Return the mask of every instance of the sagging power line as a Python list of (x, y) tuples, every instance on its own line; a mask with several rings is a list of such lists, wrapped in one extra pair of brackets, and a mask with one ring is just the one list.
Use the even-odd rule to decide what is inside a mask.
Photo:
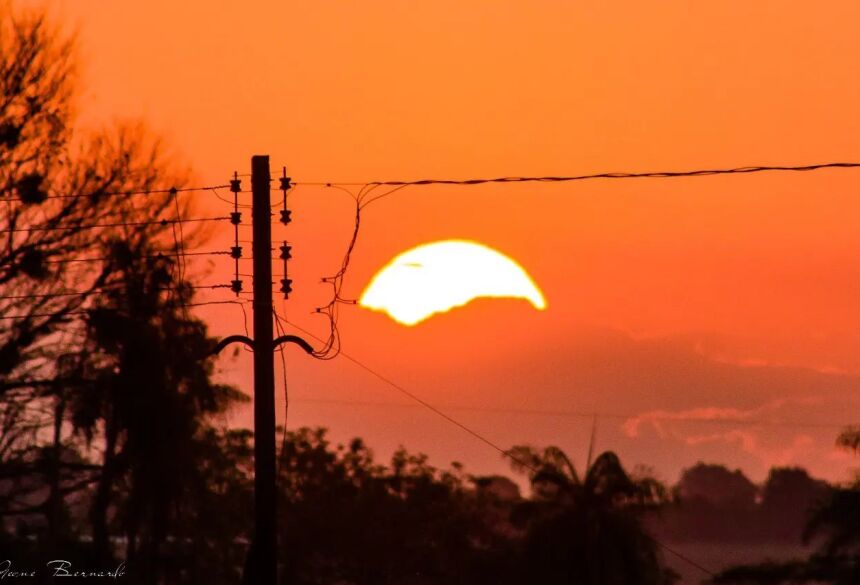
[(104, 223), (94, 223), (51, 226), (47, 225), (23, 228), (14, 228), (0, 229), (0, 233), (32, 233), (43, 232), (87, 230), (105, 228), (128, 227), (136, 227), (157, 225), (164, 226), (186, 223), (215, 222), (230, 220), (228, 216), (221, 216), (219, 217), (211, 217), (150, 220), (146, 221), (119, 221)]
[[(560, 176), (509, 176), (496, 178), (396, 180), (372, 181), (363, 183), (311, 182), (294, 182), (284, 173), (279, 179), (283, 196), (280, 222), (286, 226), (291, 219), (287, 201), (288, 190), (304, 185), (315, 185), (339, 189), (349, 194), (355, 202), (354, 226), (340, 268), (333, 274), (322, 279), (332, 287), (331, 301), (315, 310), (329, 320), (329, 338), (318, 337), (302, 330), (322, 343), (322, 347), (314, 348), (302, 339), (285, 333), (281, 326), (288, 323), (274, 311), (273, 300), (272, 260), (277, 259), (284, 263), (280, 291), (287, 297), (293, 289), (286, 262), (291, 258), (291, 247), (284, 238), (278, 258), (273, 258), (271, 195), (272, 178), (266, 157), (252, 158), (252, 240), (240, 239), (241, 209), (248, 209), (237, 199), (242, 190), (238, 173), (228, 184), (191, 188), (136, 191), (100, 192), (87, 195), (48, 195), (44, 199), (89, 198), (94, 201), (103, 196), (167, 194), (173, 198), (176, 214), (175, 218), (136, 222), (107, 221), (101, 223), (11, 228), (0, 233), (11, 233), (161, 225), (174, 227), (172, 257), (177, 259), (177, 279), (184, 280), (186, 256), (213, 254), (230, 255), (234, 260), (233, 280), (230, 284), (202, 285), (193, 288), (227, 288), (237, 295), (244, 294), (238, 261), (249, 259), (253, 262), (254, 289), (251, 300), (214, 301), (182, 304), (186, 307), (214, 305), (238, 305), (245, 315), (245, 304), (253, 306), (254, 339), (250, 339), (246, 322), (244, 335), (229, 336), (219, 344), (219, 348), (235, 340), (254, 348), (255, 412), (255, 528), (253, 573), (244, 575), (246, 582), (269, 584), (275, 582), (274, 527), (275, 454), (274, 447), (274, 351), (285, 343), (294, 342), (316, 359), (332, 359), (341, 353), (338, 313), (340, 304), (355, 304), (354, 300), (343, 297), (343, 287), (360, 231), (362, 211), (371, 204), (408, 187), (430, 185), (464, 186), (537, 182), (550, 183), (605, 179), (656, 179), (778, 172), (803, 172), (827, 169), (860, 168), (860, 163), (829, 163), (799, 166), (760, 166), (661, 172), (618, 172)], [(234, 245), (229, 252), (186, 251), (182, 231), (184, 222), (230, 221), (234, 226)], [(227, 217), (183, 218), (175, 196), (181, 191), (208, 191), (223, 203), (232, 203), (219, 196), (218, 189), (228, 189), (234, 194), (232, 213)], [(527, 464), (494, 442), (413, 393), (343, 353), (347, 358), (418, 403), (508, 458), (528, 468)], [(88, 309), (60, 313), (32, 313), (28, 315), (2, 315), (4, 319), (87, 315)], [(710, 575), (710, 570), (657, 541), (661, 547)], [(246, 259), (241, 247), (242, 242), (252, 244), (253, 256)], [(279, 337), (274, 339), (273, 322), (277, 324)], [(286, 399), (286, 375), (284, 371), (284, 389)], [(58, 294), (81, 294), (76, 291)], [(15, 197), (2, 201), (19, 201)], [(355, 193), (349, 187), (359, 187)], [(83, 262), (97, 259), (77, 259)], [(10, 296), (14, 301), (21, 296)]]
[[(97, 190), (89, 193), (46, 195), (40, 198), (44, 200), (59, 199), (80, 199), (97, 200), (103, 197), (125, 197), (136, 196), (171, 195), (177, 193), (204, 191), (227, 188), (229, 185), (220, 184), (200, 187), (175, 187), (152, 189), (101, 191)], [(16, 202), (21, 201), (21, 198), (11, 197), (0, 198), (0, 202)]]
[[(353, 357), (341, 351), (340, 355), (412, 400), (422, 407), (427, 409), (448, 422), (456, 426), (481, 442), (495, 450), (504, 457), (537, 475), (540, 470), (518, 457), (509, 450), (505, 449), (479, 432), (443, 411), (404, 387)], [(698, 562), (645, 532), (644, 535), (658, 546), (712, 578), (716, 573)], [(320, 341), (321, 339), (299, 326), (276, 315), (278, 320)]]
[[(64, 317), (68, 315), (78, 316), (81, 315), (90, 315), (92, 310), (76, 310), (74, 311), (53, 312), (41, 313), (29, 313), (25, 315), (0, 315), (0, 319), (9, 320), (25, 320), (33, 318), (47, 318)], [(244, 306), (248, 301), (232, 300), (221, 300), (219, 301), (212, 301), (188, 303), (184, 306), (191, 307), (199, 307), (215, 305), (237, 305)]]
[[(683, 423), (725, 426), (778, 427), (792, 429), (823, 429), (834, 430), (843, 429), (853, 423), (847, 422), (834, 422), (768, 419), (748, 417), (713, 417), (709, 418), (680, 413), (619, 413), (599, 411), (583, 411), (559, 409), (538, 409), (453, 405), (448, 404), (437, 407), (447, 411), (474, 412), (488, 414), (580, 419), (587, 420), (595, 418), (625, 421), (641, 420), (642, 422), (653, 421), (664, 423)], [(405, 402), (391, 402), (301, 397), (292, 399), (296, 402), (350, 407), (361, 406), (376, 408), (420, 408), (421, 405)], [(354, 360), (348, 357), (344, 354), (347, 359)]]
[(766, 172), (806, 172), (827, 169), (848, 169), (860, 167), (860, 162), (829, 162), (803, 165), (756, 165), (737, 167), (674, 171), (616, 172), (607, 172), (572, 175), (524, 176), (508, 176), (489, 178), (476, 178), (458, 179), (438, 178), (411, 180), (380, 180), (361, 182), (297, 182), (296, 185), (333, 186), (409, 186), (432, 185), (458, 185), (463, 186), (493, 183), (556, 182), (568, 182), (599, 179), (681, 178), (736, 174), (750, 174)]

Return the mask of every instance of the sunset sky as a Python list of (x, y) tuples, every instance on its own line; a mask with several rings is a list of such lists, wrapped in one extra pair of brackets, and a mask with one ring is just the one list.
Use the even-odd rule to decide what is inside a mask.
[[(845, 0), (808, 5), (775, 1), (529, 2), (502, 0), (223, 3), (151, 0), (144, 2), (53, 2), (51, 14), (80, 38), (80, 124), (92, 128), (137, 118), (163, 137), (178, 163), (192, 167), (195, 185), (224, 184), (234, 170), (247, 174), (253, 154), (267, 154), (299, 182), (576, 174), (609, 171), (653, 171), (860, 160), (860, 34), (860, 2)], [(517, 260), (541, 288), (549, 306), (543, 313), (520, 299), (483, 299), (410, 328), (359, 307), (344, 307), (340, 324), (344, 353), (414, 392), (505, 448), (517, 443), (557, 444), (583, 465), (594, 412), (598, 414), (597, 449), (617, 449), (626, 465), (646, 464), (668, 482), (698, 460), (726, 463), (761, 481), (770, 465), (802, 465), (827, 478), (844, 480), (855, 461), (832, 446), (841, 424), (860, 421), (860, 267), (860, 170), (826, 170), (810, 173), (545, 184), (409, 187), (367, 209), (343, 293), (356, 299), (376, 272), (398, 254), (422, 243), (448, 239), (474, 239)], [(290, 397), (289, 426), (324, 425), (340, 440), (362, 435), (383, 459), (398, 445), (428, 453), (437, 466), (460, 460), (474, 473), (506, 472), (508, 466), (491, 448), (403, 396), (345, 358), (318, 362), (291, 348), (287, 352)], [(292, 242), (294, 294), (282, 309), (293, 322), (324, 336), (327, 322), (312, 313), (330, 290), (318, 280), (337, 271), (350, 233), (354, 209), (346, 193), (324, 187), (300, 186), (291, 195), (294, 223), (273, 233)], [(241, 311), (233, 306), (200, 310), (218, 336), (243, 332)], [(223, 377), (251, 391), (251, 358), (242, 351), (237, 358), (222, 357)], [(231, 264), (221, 258), (199, 266), (201, 282), (228, 282)], [(205, 191), (196, 197), (201, 213), (224, 213), (227, 207)], [(230, 246), (226, 225), (205, 248)], [(251, 425), (250, 409), (232, 414), (233, 424)], [(745, 423), (713, 422), (725, 416), (748, 419)], [(279, 417), (284, 402), (278, 371)], [(220, 290), (206, 298), (230, 298)]]

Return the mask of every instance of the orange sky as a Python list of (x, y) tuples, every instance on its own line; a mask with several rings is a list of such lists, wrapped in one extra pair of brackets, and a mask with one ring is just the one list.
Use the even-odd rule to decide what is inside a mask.
[[(55, 2), (52, 12), (80, 32), (82, 70), (81, 121), (91, 126), (141, 116), (207, 184), (223, 182), (234, 169), (247, 173), (251, 154), (268, 154), (301, 182), (663, 170), (860, 160), (860, 34), (860, 5), (854, 0), (831, 1), (809, 6), (774, 1), (672, 2), (452, 1), (270, 2), (149, 2)], [(451, 238), (476, 239), (517, 259), (542, 287), (551, 309), (539, 314), (522, 301), (485, 300), (410, 330), (354, 307), (342, 312), (344, 351), (440, 406), (623, 414), (684, 413), (706, 417), (736, 409), (754, 418), (838, 424), (858, 418), (860, 293), (860, 172), (824, 171), (816, 173), (548, 185), (410, 188), (368, 209), (345, 293), (357, 297), (373, 273), (398, 253), (422, 242)], [(405, 402), (397, 394), (346, 360), (318, 363), (289, 350), (291, 425), (324, 424), (340, 439), (361, 434), (383, 455), (398, 444), (428, 452), (440, 466), (456, 458), (476, 472), (503, 471), (506, 465), (484, 445), (420, 408), (304, 401)], [(769, 464), (801, 464), (831, 478), (844, 477), (853, 461), (832, 449), (836, 429), (616, 419), (600, 420), (597, 446), (618, 450), (626, 462), (651, 464), (668, 481), (698, 459), (726, 462), (760, 480)], [(290, 227), (296, 293), (285, 310), (294, 321), (323, 333), (324, 323), (308, 313), (327, 293), (317, 278), (335, 271), (351, 228), (350, 199), (337, 191), (302, 186), (292, 197), (295, 221)], [(505, 447), (517, 442), (561, 445), (582, 463), (591, 421), (583, 417), (452, 409), (451, 413)], [(231, 309), (206, 313), (218, 335), (240, 331), (242, 315)], [(224, 360), (225, 375), (250, 389), (250, 359)], [(226, 280), (228, 264), (222, 260), (208, 280)], [(223, 205), (201, 194), (200, 207), (223, 212)]]

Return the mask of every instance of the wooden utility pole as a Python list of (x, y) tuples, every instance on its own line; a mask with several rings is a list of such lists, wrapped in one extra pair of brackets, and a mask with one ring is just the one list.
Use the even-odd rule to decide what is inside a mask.
[(253, 276), (254, 386), (255, 477), (254, 532), (254, 582), (263, 585), (276, 585), (276, 478), (274, 368), (272, 274), (271, 199), (269, 156), (252, 156), (252, 182)]
[[(242, 580), (244, 585), (277, 585), (277, 540), (275, 420), (274, 351), (283, 343), (295, 343), (311, 356), (315, 353), (311, 345), (297, 335), (284, 335), (273, 340), (273, 301), (271, 211), (271, 180), (268, 155), (252, 156), (252, 195), (253, 311), (254, 339), (241, 335), (231, 335), (219, 341), (213, 352), (217, 354), (229, 344), (236, 342), (245, 344), (254, 350), (254, 439), (255, 467), (254, 492), (254, 530)], [(285, 241), (281, 249), (281, 257), (284, 263), (284, 277), (281, 281), (281, 291), (287, 299), (293, 282), (287, 278), (286, 270), (291, 248)], [(239, 245), (237, 228), (235, 246), (232, 253), (237, 265), (233, 289), (238, 295), (243, 290), (239, 278), (238, 261), (242, 256), (242, 249)], [(280, 186), (284, 192), (284, 208), (281, 214), (281, 223), (285, 225), (291, 222), (286, 202), (286, 192), (291, 186), (285, 170)], [(233, 216), (234, 225), (241, 223), (241, 216), (236, 199)], [(241, 188), (238, 177), (234, 177), (231, 188), (237, 198)]]

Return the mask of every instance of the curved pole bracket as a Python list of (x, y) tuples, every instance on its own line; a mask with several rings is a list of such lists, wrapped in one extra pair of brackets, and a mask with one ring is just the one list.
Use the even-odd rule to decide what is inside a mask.
[(294, 343), (300, 346), (307, 354), (313, 354), (314, 350), (312, 346), (305, 340), (295, 335), (283, 335), (273, 340), (273, 349), (275, 349), (282, 344), (287, 343)]
[(248, 337), (243, 335), (231, 335), (219, 341), (213, 350), (212, 354), (218, 354), (228, 345), (232, 343), (243, 343), (251, 349), (254, 350), (254, 341)]

